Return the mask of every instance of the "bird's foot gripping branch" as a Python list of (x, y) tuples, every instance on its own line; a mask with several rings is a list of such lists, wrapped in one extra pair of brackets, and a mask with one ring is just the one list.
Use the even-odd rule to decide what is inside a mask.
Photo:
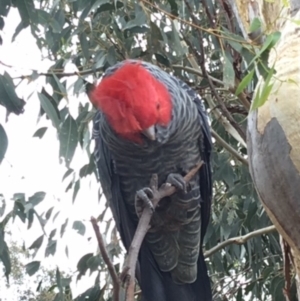
[[(146, 187), (142, 189), (138, 191), (137, 191), (135, 199), (135, 208), (137, 216), (140, 218), (145, 208), (146, 207), (147, 207), (152, 211), (154, 212), (154, 208), (152, 198), (153, 200), (154, 195), (152, 190), (150, 187)], [(151, 181), (154, 181), (154, 177), (152, 177)], [(157, 179), (157, 174), (156, 177)], [(156, 178), (155, 181), (157, 180)]]
[[(171, 186), (169, 183), (165, 183), (158, 189), (158, 179), (157, 174), (153, 174), (150, 183), (149, 188), (151, 191), (151, 206), (144, 206), (140, 216), (139, 222), (135, 234), (128, 252), (122, 272), (117, 281), (116, 276), (116, 272), (104, 246), (103, 240), (95, 219), (92, 217), (92, 222), (99, 246), (100, 252), (108, 267), (112, 267), (109, 270), (111, 276), (113, 280), (114, 292), (114, 301), (134, 301), (135, 275), (136, 265), (139, 251), (144, 238), (149, 228), (150, 222), (155, 208), (161, 199), (175, 193), (177, 189), (175, 186)], [(194, 168), (189, 171), (183, 179), (187, 183), (195, 176), (203, 164), (203, 160), (194, 167)], [(125, 295), (122, 287), (120, 291), (120, 281), (125, 290)]]

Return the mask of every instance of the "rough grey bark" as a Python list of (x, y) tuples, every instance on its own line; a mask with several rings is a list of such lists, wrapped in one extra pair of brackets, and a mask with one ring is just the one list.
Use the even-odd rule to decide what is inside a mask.
[(294, 227), (300, 222), (300, 175), (289, 155), (291, 147), (287, 140), (286, 135), (276, 118), (271, 119), (265, 128), (263, 134), (251, 129), (256, 128), (257, 118), (257, 113), (253, 113), (248, 120), (248, 138), (250, 142), (248, 148), (249, 160), (256, 163), (250, 165), (250, 170), (252, 177), (261, 199), (264, 204), (272, 214), (275, 220), (275, 226), (278, 222), (282, 229), (286, 234), (285, 239), (291, 244), (300, 250), (300, 242), (299, 227)]

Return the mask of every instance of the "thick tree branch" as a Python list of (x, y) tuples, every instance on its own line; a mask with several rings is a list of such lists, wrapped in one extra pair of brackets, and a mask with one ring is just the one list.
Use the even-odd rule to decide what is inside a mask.
[[(153, 210), (146, 206), (140, 219), (133, 239), (130, 247), (128, 253), (120, 278), (120, 279), (127, 284), (126, 301), (133, 301), (134, 299), (135, 273), (137, 260), (139, 251), (144, 238), (149, 228), (151, 218), (153, 214)], [(154, 209), (162, 198), (169, 196), (176, 192), (176, 187), (164, 184), (158, 189), (158, 179), (156, 173), (152, 178), (150, 182), (150, 187), (153, 193), (153, 197), (152, 201)], [(184, 178), (186, 182), (189, 182), (202, 166), (203, 162), (198, 163)]]
[(99, 229), (99, 227), (97, 223), (97, 220), (93, 217), (91, 217), (91, 221), (95, 234), (97, 238), (99, 248), (103, 259), (107, 266), (108, 270), (113, 282), (113, 301), (119, 301), (119, 297), (120, 283), (118, 276), (113, 264), (110, 259), (106, 249), (104, 241)]
[(247, 234), (243, 236), (235, 237), (229, 239), (208, 250), (205, 252), (204, 253), (204, 257), (208, 257), (212, 255), (218, 251), (222, 249), (231, 244), (236, 244), (240, 245), (245, 243), (250, 239), (261, 235), (270, 233), (275, 231), (276, 229), (277, 228), (273, 225), (271, 226), (254, 231)]
[(249, 166), (247, 159), (246, 159), (238, 152), (224, 140), (212, 129), (211, 130), (212, 136), (215, 138), (217, 143), (223, 147), (231, 154), (237, 159), (244, 164), (244, 165)]

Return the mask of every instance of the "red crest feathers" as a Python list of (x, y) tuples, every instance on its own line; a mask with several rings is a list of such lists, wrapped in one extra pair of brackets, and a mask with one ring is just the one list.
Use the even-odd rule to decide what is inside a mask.
[(165, 85), (154, 77), (152, 74), (139, 63), (126, 63), (112, 74), (103, 79), (100, 83), (91, 93), (91, 98), (95, 106), (99, 108), (107, 117), (110, 124), (117, 133), (132, 140), (139, 140), (140, 134), (143, 130), (155, 124), (166, 125), (170, 122), (171, 118), (172, 104), (170, 95)]

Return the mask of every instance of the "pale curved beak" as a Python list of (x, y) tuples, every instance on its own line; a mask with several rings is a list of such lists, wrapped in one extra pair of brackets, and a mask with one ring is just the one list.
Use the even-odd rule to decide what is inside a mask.
[(149, 139), (154, 141), (156, 139), (155, 132), (155, 126), (153, 126), (155, 125), (151, 126), (143, 131), (142, 130), (143, 135), (144, 135)]

